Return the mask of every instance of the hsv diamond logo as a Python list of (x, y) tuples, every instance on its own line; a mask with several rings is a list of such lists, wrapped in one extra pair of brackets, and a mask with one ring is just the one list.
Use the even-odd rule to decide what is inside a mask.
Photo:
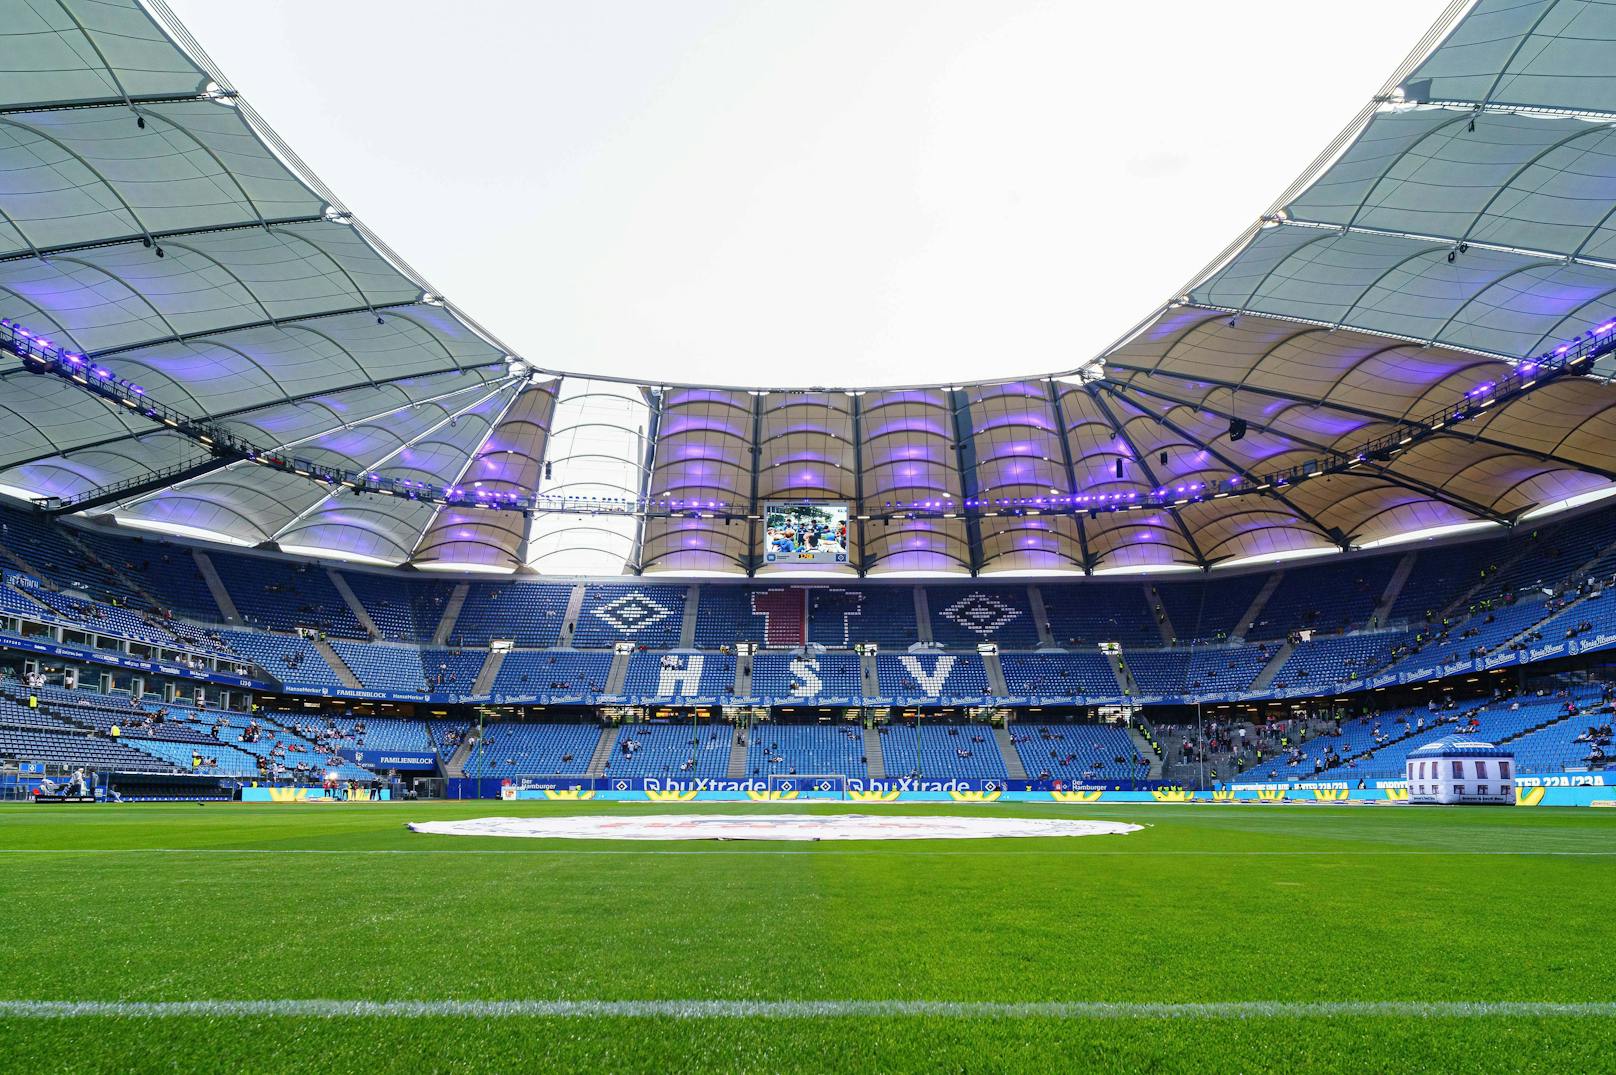
[(943, 611), (943, 615), (953, 622), (983, 637), (990, 635), (1019, 616), (1021, 612), (998, 599), (980, 592), (972, 592)]
[(670, 616), (672, 612), (641, 592), (632, 591), (593, 610), (594, 615), (624, 634), (629, 635)]

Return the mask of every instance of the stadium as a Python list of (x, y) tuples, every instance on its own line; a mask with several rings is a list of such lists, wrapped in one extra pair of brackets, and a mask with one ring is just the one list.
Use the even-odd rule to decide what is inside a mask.
[(318, 179), (160, 0), (0, 0), (0, 860), (9, 928), (0, 934), (0, 1050), (20, 1069), (56, 1062), (90, 1070), (1386, 1070), (1611, 1070), (1610, 902), (1616, 852), (1616, 745), (1616, 73), (1616, 9), (1584, 0), (1456, 1), (1305, 172), (1196, 276), (1099, 353), (1038, 375), (899, 384), (659, 383), (518, 353), (431, 285)]

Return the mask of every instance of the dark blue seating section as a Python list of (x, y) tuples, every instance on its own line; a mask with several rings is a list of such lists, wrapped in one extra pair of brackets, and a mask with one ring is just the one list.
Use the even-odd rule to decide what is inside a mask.
[(933, 640), (948, 646), (969, 647), (981, 642), (993, 642), (1004, 648), (1031, 649), (1039, 643), (1039, 634), (1026, 586), (1004, 586), (983, 585), (965, 587), (927, 586)]
[(1011, 729), (1012, 740), (1029, 778), (1059, 780), (1063, 782), (1101, 784), (1118, 781), (1147, 779), (1149, 775), (1149, 762), (1139, 758), (1136, 746), (1123, 728), (1112, 725), (1066, 724), (1018, 724)]
[(467, 777), (512, 777), (585, 773), (601, 733), (599, 725), (572, 723), (548, 723), (534, 724), (499, 723), (486, 726), (483, 738), (467, 757), (464, 770)]
[(765, 641), (766, 616), (752, 611), (751, 596), (758, 588), (743, 585), (721, 586), (710, 585), (702, 588), (697, 606), (695, 644), (702, 648), (715, 648), (732, 645), (739, 641), (749, 641), (761, 644)]
[(927, 653), (896, 655), (880, 654), (877, 658), (877, 672), (882, 696), (892, 698), (968, 698), (985, 696), (988, 689), (985, 669), (981, 658), (977, 654)]
[(630, 658), (623, 693), (630, 697), (655, 698), (699, 697), (708, 698), (733, 694), (736, 666), (735, 657), (725, 654), (690, 652), (667, 654), (646, 652), (636, 654)]
[(1149, 646), (1161, 644), (1161, 635), (1140, 583), (1085, 583), (1041, 584), (1040, 588), (1055, 643), (1070, 648), (1107, 642), (1118, 642), (1126, 646)]
[(1007, 688), (1013, 697), (1064, 697), (1085, 696), (1110, 698), (1120, 696), (1121, 689), (1105, 655), (1095, 650), (1090, 652), (1031, 654), (1000, 654), (1000, 660)]
[(430, 649), (422, 652), (421, 661), (428, 688), (433, 693), (469, 695), (489, 654), (482, 650)]
[(1316, 684), (1323, 686), (1364, 677), (1377, 672), (1389, 662), (1394, 648), (1407, 641), (1408, 635), (1403, 630), (1377, 633), (1320, 636), (1298, 644), (1275, 675), (1272, 686), (1277, 689)]
[(495, 639), (507, 639), (522, 647), (542, 647), (555, 645), (560, 637), (572, 590), (572, 585), (522, 582), (479, 582), (472, 583), (450, 636), (450, 641), (459, 645), (485, 645)]
[(1232, 636), (1241, 625), (1240, 621), (1269, 577), (1269, 572), (1263, 571), (1222, 578), (1211, 576), (1193, 583), (1160, 582), (1155, 586), (1172, 629), (1172, 637), (1181, 644), (1199, 641), (1217, 641)]
[(366, 689), (402, 693), (420, 693), (426, 690), (421, 650), (415, 646), (399, 644), (332, 641), (331, 646), (341, 660), (360, 681)]
[(630, 641), (654, 647), (669, 648), (679, 645), (687, 591), (686, 586), (623, 584), (586, 585), (572, 642), (576, 648), (607, 647), (619, 641)]
[(288, 632), (300, 627), (312, 628), (340, 638), (365, 639), (368, 635), (330, 579), (325, 568), (316, 564), (209, 550), (208, 555), (243, 620), (250, 626)]
[(345, 571), (343, 577), (385, 640), (405, 642), (429, 642), (434, 635), (455, 584), (447, 580), (433, 579), (403, 579), (397, 576)]
[(1288, 568), (1278, 586), (1269, 597), (1247, 635), (1248, 639), (1278, 639), (1297, 629), (1308, 628), (1325, 632), (1335, 632), (1366, 624), (1383, 597), (1398, 560), (1392, 556), (1346, 558)]
[(750, 693), (757, 697), (785, 700), (796, 698), (847, 698), (862, 695), (860, 661), (858, 654), (828, 653), (800, 654), (759, 653), (754, 658)]
[(612, 661), (611, 654), (562, 651), (545, 652), (513, 651), (506, 655), (492, 686), (492, 693), (516, 696), (555, 695), (571, 696), (603, 693)]
[(861, 778), (869, 775), (862, 728), (851, 724), (816, 724), (762, 723), (751, 727), (747, 747), (747, 772), (753, 777), (804, 775), (842, 775)]
[(728, 724), (655, 722), (625, 725), (620, 729), (606, 772), (609, 776), (677, 777), (685, 779), (723, 777), (727, 772), (733, 732)]

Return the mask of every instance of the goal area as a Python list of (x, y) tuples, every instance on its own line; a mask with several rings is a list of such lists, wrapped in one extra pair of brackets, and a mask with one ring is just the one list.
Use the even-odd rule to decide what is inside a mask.
[(847, 791), (847, 777), (843, 774), (799, 774), (785, 775), (771, 774), (768, 778), (768, 791), (772, 794), (789, 794), (794, 792), (797, 799), (845, 799)]

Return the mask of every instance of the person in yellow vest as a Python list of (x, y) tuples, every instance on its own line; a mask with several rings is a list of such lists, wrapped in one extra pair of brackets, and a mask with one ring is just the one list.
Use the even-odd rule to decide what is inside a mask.
[(110, 737), (117, 740), (121, 734), (121, 728), (115, 723), (111, 725), (109, 731)]

